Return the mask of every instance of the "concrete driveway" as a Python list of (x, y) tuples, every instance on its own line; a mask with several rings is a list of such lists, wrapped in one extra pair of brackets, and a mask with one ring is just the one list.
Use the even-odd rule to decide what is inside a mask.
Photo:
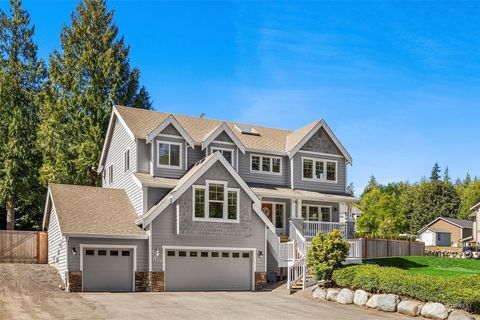
[(315, 301), (304, 297), (275, 292), (188, 292), (176, 293), (171, 292), (167, 293), (124, 293), (120, 294), (110, 293), (81, 293), (80, 297), (101, 305), (106, 312), (114, 319), (206, 319), (315, 319), (409, 319), (398, 314), (389, 314), (351, 306), (340, 306), (335, 303)]

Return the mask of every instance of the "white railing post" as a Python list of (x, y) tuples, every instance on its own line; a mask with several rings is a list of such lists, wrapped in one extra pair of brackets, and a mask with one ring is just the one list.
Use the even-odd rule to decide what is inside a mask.
[(302, 288), (303, 289), (305, 289), (306, 281), (306, 262), (304, 261), (302, 268), (303, 279)]

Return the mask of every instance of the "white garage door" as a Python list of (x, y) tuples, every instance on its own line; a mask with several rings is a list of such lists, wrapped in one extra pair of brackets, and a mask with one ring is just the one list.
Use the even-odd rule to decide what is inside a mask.
[(83, 269), (82, 273), (83, 281), (83, 291), (107, 291), (112, 292), (133, 291), (133, 249), (109, 248), (84, 248), (83, 257)]
[(231, 291), (252, 290), (252, 251), (226, 251), (192, 250), (169, 250), (166, 251), (165, 270), (165, 290), (170, 291)]

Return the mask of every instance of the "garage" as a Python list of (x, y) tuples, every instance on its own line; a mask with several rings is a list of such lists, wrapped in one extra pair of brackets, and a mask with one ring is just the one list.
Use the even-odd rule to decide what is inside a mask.
[(253, 251), (245, 250), (200, 250), (166, 249), (165, 256), (165, 291), (239, 291), (252, 290), (253, 284)]
[(87, 247), (82, 249), (83, 265), (82, 276), (83, 286), (83, 291), (95, 291), (122, 292), (133, 291), (134, 271), (134, 250), (131, 248), (90, 248)]

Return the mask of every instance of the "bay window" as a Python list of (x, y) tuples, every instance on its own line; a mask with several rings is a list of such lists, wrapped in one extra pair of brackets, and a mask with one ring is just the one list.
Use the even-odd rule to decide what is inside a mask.
[(337, 161), (329, 160), (325, 160), (306, 158), (302, 158), (302, 179), (307, 180), (311, 180), (329, 182), (337, 182)]

